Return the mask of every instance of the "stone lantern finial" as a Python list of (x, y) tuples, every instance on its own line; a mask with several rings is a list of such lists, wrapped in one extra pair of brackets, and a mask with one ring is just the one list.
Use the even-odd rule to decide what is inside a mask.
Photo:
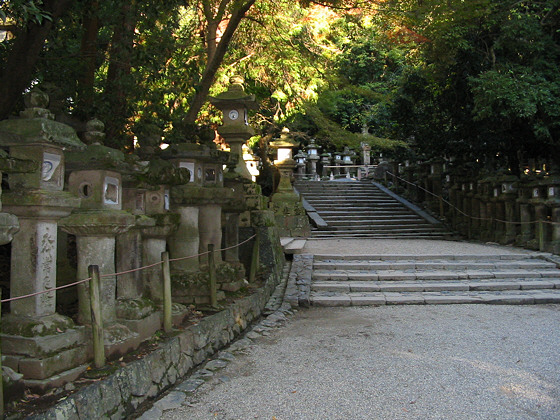
[(47, 108), (49, 104), (49, 98), (48, 94), (44, 92), (37, 88), (33, 88), (31, 91), (26, 94), (24, 98), (24, 103), (27, 108), (19, 113), (22, 118), (43, 118), (51, 120), (55, 119), (54, 115), (50, 112)]
[(105, 126), (103, 122), (97, 119), (92, 119), (86, 123), (86, 130), (83, 135), (83, 139), (85, 143), (89, 145), (91, 144), (102, 145), (104, 140), (105, 136), (104, 130)]

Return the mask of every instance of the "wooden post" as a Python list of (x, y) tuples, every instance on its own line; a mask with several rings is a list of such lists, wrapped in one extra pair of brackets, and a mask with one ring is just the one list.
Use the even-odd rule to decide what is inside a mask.
[(104, 336), (102, 314), (101, 310), (100, 285), (101, 284), (99, 272), (99, 267), (96, 265), (90, 265), (88, 268), (88, 272), (90, 279), (90, 300), (91, 308), (92, 330), (93, 341), (94, 363), (95, 368), (101, 369), (105, 364)]
[(444, 204), (443, 197), (441, 196), (439, 196), (439, 206), (440, 218), (443, 219), (444, 219), (445, 214), (444, 213)]
[(210, 303), (212, 307), (216, 308), (218, 304), (217, 299), (216, 273), (215, 259), (214, 252), (214, 244), (208, 244), (208, 261), (209, 277), (209, 281), (208, 285), (210, 294)]
[(251, 263), (249, 278), (249, 282), (252, 283), (255, 281), (259, 266), (260, 260), (260, 243), (259, 245), (260, 239), (260, 235), (257, 227), (257, 231), (253, 248)]
[(539, 223), (539, 233), (538, 231), (539, 249), (540, 251), (544, 251), (545, 249), (545, 226), (544, 221), (540, 220)]
[(172, 309), (171, 286), (170, 265), (168, 252), (162, 252), (161, 256), (162, 260), (163, 297), (163, 328), (165, 333), (170, 333), (172, 330)]

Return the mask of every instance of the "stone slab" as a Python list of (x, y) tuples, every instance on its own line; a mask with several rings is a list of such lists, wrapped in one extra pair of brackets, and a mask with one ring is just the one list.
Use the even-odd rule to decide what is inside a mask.
[(395, 284), (387, 284), (381, 283), (379, 286), (379, 290), (382, 292), (421, 292), (425, 290), (425, 286), (421, 283), (415, 284), (411, 283)]
[(48, 357), (43, 357), (39, 359), (33, 358), (23, 358), (19, 360), (19, 373), (22, 373), (26, 379), (32, 379), (43, 380), (61, 372), (68, 371), (86, 362), (88, 358), (88, 353), (85, 348), (78, 347), (76, 348), (60, 351)]
[(416, 273), (409, 273), (400, 271), (396, 271), (394, 272), (384, 272), (378, 273), (379, 280), (415, 280), (416, 278)]
[(402, 305), (421, 304), (425, 304), (425, 298), (421, 295), (404, 295), (398, 296), (386, 294), (386, 305)]
[(469, 284), (470, 290), (475, 291), (489, 291), (496, 290), (494, 291), (511, 290), (520, 290), (520, 287), (519, 283), (511, 282), (505, 282), (470, 282)]
[(311, 296), (311, 304), (314, 306), (330, 307), (345, 306), (351, 306), (351, 297), (344, 295), (338, 296)]
[(365, 306), (380, 305), (384, 305), (386, 304), (386, 300), (384, 296), (351, 296), (351, 305), (354, 306)]
[(480, 303), (480, 299), (476, 297), (464, 295), (436, 295), (424, 294), (424, 299), (426, 304), (465, 304)]
[(317, 282), (312, 284), (312, 290), (317, 291), (325, 291), (344, 292), (348, 292), (350, 291), (350, 287), (348, 283), (343, 283), (331, 281), (330, 282), (326, 282), (322, 283)]
[(505, 304), (509, 305), (520, 304), (530, 304), (537, 303), (534, 296), (530, 295), (516, 294), (515, 295), (509, 294), (501, 294), (491, 295), (487, 294), (480, 296), (483, 303), (490, 304)]
[(378, 292), (380, 289), (380, 284), (377, 282), (349, 282), (350, 291), (353, 292)]
[(75, 380), (87, 369), (88, 365), (81, 365), (63, 372), (61, 372), (48, 378), (42, 379), (24, 379), (24, 384), (31, 389), (38, 392), (44, 392), (49, 389), (60, 387), (67, 383)]
[[(546, 289), (554, 289), (556, 285), (555, 284), (554, 282), (548, 281), (521, 281), (519, 282), (520, 286), (520, 289), (523, 290)], [(558, 283), (560, 286), (560, 281)]]

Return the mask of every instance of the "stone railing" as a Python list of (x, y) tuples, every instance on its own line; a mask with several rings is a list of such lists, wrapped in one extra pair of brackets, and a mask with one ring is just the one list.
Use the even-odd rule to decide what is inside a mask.
[(438, 163), (421, 166), (401, 166), (393, 164), (391, 170), (386, 171), (385, 182), (396, 192), (423, 206), (441, 218), (452, 229), (471, 239), (516, 245), (521, 247), (555, 253), (560, 253), (560, 177), (549, 175), (516, 177), (511, 175), (497, 175), (480, 178), (473, 176), (455, 176), (446, 171), (443, 164)]

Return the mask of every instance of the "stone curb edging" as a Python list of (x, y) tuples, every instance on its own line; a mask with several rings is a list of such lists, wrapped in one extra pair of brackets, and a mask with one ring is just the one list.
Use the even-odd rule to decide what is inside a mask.
[(199, 365), (216, 352), (231, 342), (245, 330), (250, 323), (261, 315), (278, 282), (277, 276), (273, 273), (269, 277), (264, 286), (251, 295), (236, 302), (223, 311), (201, 319), (199, 323), (189, 327), (178, 335), (161, 343), (159, 348), (150, 353), (143, 358), (130, 363), (105, 379), (87, 386), (78, 391), (44, 412), (26, 418), (30, 420), (83, 420), (96, 418), (121, 419), (133, 413), (142, 403), (163, 393), (180, 378), (184, 377), (193, 367)]
[(290, 304), (293, 308), (310, 306), (310, 297), (312, 277), (314, 256), (311, 254), (294, 254), (294, 258), (292, 264), (287, 283), (284, 301)]
[(137, 420), (155, 420), (161, 418), (164, 412), (168, 410), (178, 409), (182, 406), (190, 404), (188, 398), (210, 380), (213, 378), (220, 382), (227, 382), (231, 379), (224, 375), (219, 376), (219, 372), (227, 366), (229, 362), (233, 361), (236, 357), (235, 353), (242, 353), (248, 350), (255, 344), (254, 340), (256, 340), (263, 336), (268, 336), (273, 329), (278, 328), (285, 324), (288, 320), (287, 316), (292, 315), (294, 312), (289, 304), (283, 303), (279, 308), (253, 327), (245, 335), (245, 337), (235, 342), (224, 351), (219, 352), (217, 356), (203, 365), (187, 379), (183, 382), (176, 386), (162, 398), (154, 403), (154, 405), (140, 416)]

